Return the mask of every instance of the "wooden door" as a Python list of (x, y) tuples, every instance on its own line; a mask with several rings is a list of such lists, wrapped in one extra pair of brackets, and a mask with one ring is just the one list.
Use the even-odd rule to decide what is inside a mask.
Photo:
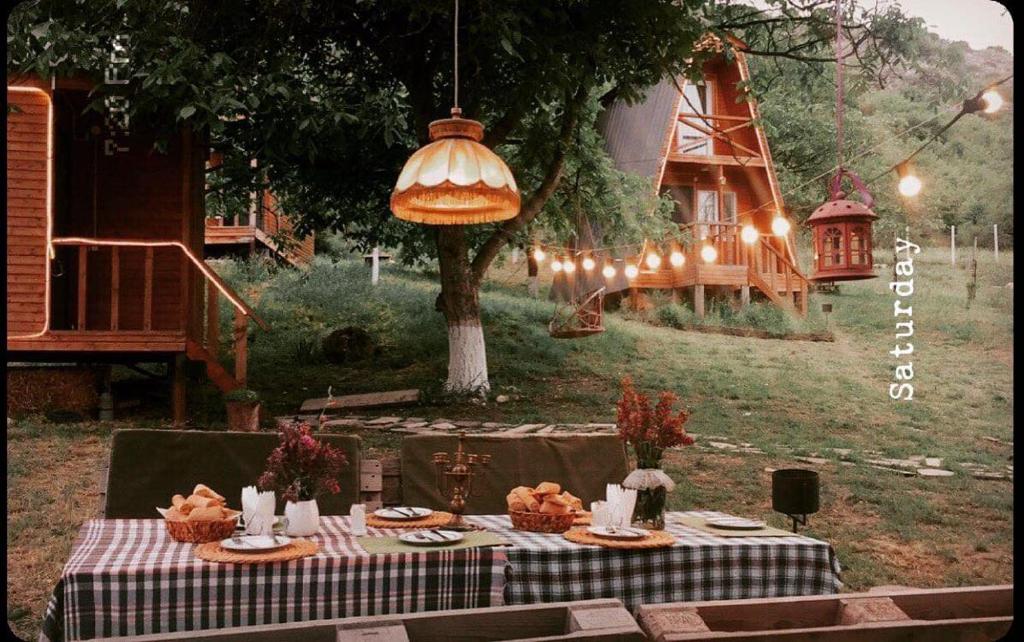
[(52, 109), (50, 96), (42, 89), (8, 86), (7, 143), (7, 324), (8, 338), (42, 333), (48, 328), (49, 270), (48, 248), (51, 180), (50, 149)]

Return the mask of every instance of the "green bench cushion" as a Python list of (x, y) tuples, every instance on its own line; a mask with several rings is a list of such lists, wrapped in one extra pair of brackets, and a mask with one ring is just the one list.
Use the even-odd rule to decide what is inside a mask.
[[(472, 435), (466, 437), (466, 450), (471, 453), (491, 454), (492, 460), (473, 481), (472, 493), (467, 502), (467, 514), (501, 514), (507, 512), (506, 496), (511, 489), (520, 485), (533, 487), (543, 481), (555, 482), (584, 501), (584, 508), (589, 508), (589, 502), (605, 498), (607, 483), (620, 483), (629, 472), (629, 464), (624, 445), (617, 435), (603, 434), (575, 434), (571, 435), (526, 435), (518, 436)], [(403, 504), (443, 509), (447, 504), (436, 487), (436, 474), (432, 458), (434, 452), (454, 452), (457, 446), (457, 436), (443, 434), (423, 434), (403, 438), (401, 461)]]
[[(169, 507), (171, 498), (176, 493), (188, 496), (197, 483), (203, 483), (226, 497), (228, 507), (240, 509), (241, 488), (254, 484), (265, 469), (266, 459), (279, 442), (278, 433), (247, 433), (239, 432), (180, 430), (118, 430), (113, 434), (104, 513), (106, 518), (154, 518), (159, 516), (154, 507)], [(360, 486), (360, 440), (357, 436), (325, 434), (316, 437), (343, 450), (348, 460), (339, 480), (341, 491), (338, 495), (325, 495), (317, 498), (320, 512), (324, 515), (348, 514), (351, 504), (359, 502)], [(284, 503), (278, 492), (277, 514), (283, 513)]]

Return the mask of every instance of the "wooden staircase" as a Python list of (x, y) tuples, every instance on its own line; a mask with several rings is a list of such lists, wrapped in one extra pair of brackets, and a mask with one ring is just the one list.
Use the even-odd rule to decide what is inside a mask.
[(753, 260), (748, 263), (748, 280), (770, 300), (777, 305), (802, 317), (806, 316), (809, 282), (790, 258), (782, 253), (766, 238), (762, 237), (753, 253)]

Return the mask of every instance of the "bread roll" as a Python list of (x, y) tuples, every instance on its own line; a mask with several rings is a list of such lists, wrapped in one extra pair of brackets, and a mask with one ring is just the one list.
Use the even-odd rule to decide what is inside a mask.
[(168, 521), (186, 521), (186, 516), (176, 507), (172, 507), (166, 512), (165, 519)]
[(186, 521), (208, 521), (219, 520), (223, 518), (222, 514), (222, 510), (220, 506), (210, 506), (208, 507), (198, 507), (192, 510), (186, 519)]
[(182, 504), (186, 503), (186, 498), (179, 494), (175, 494), (172, 498), (172, 506), (176, 507), (180, 507)]
[(540, 513), (547, 514), (565, 514), (571, 512), (571, 509), (568, 505), (554, 501), (549, 501), (553, 498), (558, 496), (550, 496), (540, 505)]
[(203, 508), (222, 505), (221, 501), (213, 498), (192, 494), (187, 499), (187, 501), (197, 508)]
[(538, 495), (545, 496), (551, 494), (557, 494), (561, 492), (561, 488), (559, 484), (552, 482), (545, 481), (540, 483), (533, 491)]
[(538, 501), (527, 487), (517, 487), (512, 491), (523, 503), (528, 511), (535, 512), (539, 511), (540, 507), (540, 502)]
[(184, 503), (176, 507), (180, 513), (184, 515), (188, 515), (196, 507), (192, 503), (186, 500)]
[(570, 507), (577, 511), (583, 511), (583, 504), (581, 499), (573, 495), (567, 491), (564, 491), (561, 495), (562, 498), (565, 499)]
[(570, 502), (565, 498), (561, 495), (554, 494), (550, 495), (546, 495), (544, 499), (544, 503), (551, 503), (563, 506), (570, 507)]
[(197, 495), (217, 500), (222, 504), (225, 502), (225, 498), (208, 487), (204, 484), (197, 484), (193, 491), (193, 495)]
[(506, 498), (509, 512), (526, 512), (528, 507), (514, 492), (510, 492)]

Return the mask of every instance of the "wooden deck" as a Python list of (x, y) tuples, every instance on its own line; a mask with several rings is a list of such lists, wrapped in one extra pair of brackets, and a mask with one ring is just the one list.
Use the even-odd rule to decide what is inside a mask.
[(720, 165), (765, 168), (766, 164), (763, 158), (754, 156), (711, 154), (710, 155), (700, 154), (670, 153), (667, 158), (668, 162), (690, 163), (704, 165)]
[(127, 354), (142, 353), (165, 354), (184, 353), (186, 348), (186, 339), (185, 332), (180, 330), (160, 331), (140, 331), (54, 330), (37, 337), (27, 338), (7, 338), (7, 350), (11, 352), (94, 352)]

